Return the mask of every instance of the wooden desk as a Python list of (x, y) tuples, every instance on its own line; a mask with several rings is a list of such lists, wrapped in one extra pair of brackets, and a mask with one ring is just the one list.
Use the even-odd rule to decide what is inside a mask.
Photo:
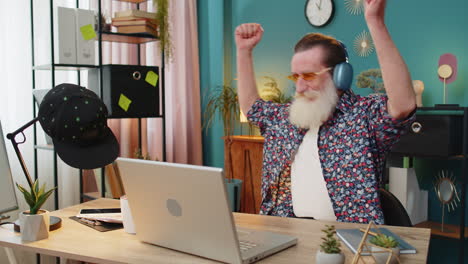
[[(62, 218), (63, 223), (62, 228), (51, 232), (48, 239), (32, 242), (22, 242), (19, 233), (15, 233), (11, 225), (0, 226), (0, 246), (31, 251), (38, 253), (95, 263), (215, 263), (216, 262), (175, 251), (140, 242), (134, 235), (127, 234), (122, 229), (106, 232), (99, 232), (68, 218), (78, 213), (81, 208), (100, 208), (119, 207), (119, 201), (110, 199), (100, 199), (52, 212), (51, 214)], [(315, 263), (315, 255), (320, 243), (322, 234), (321, 230), (327, 222), (302, 219), (285, 218), (257, 215), (234, 213), (235, 219), (237, 225), (248, 228), (272, 231), (292, 235), (298, 237), (298, 245), (278, 253), (265, 259), (259, 263)], [(403, 238), (417, 249), (418, 254), (409, 254), (401, 256), (402, 263), (426, 263), (430, 234), (430, 229), (415, 228), (387, 227)], [(350, 228), (363, 226), (358, 224), (334, 223), (337, 228)], [(346, 256), (346, 263), (350, 263), (353, 255), (343, 244), (342, 249)]]

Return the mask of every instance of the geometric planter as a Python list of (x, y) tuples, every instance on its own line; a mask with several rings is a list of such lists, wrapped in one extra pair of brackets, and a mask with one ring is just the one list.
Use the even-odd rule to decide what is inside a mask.
[(49, 212), (45, 210), (39, 210), (37, 214), (33, 215), (29, 214), (29, 211), (21, 212), (19, 215), (20, 224), (22, 240), (29, 241), (35, 241), (43, 239), (48, 238), (49, 234), (49, 227), (50, 219)]
[[(371, 252), (372, 255), (375, 259), (377, 264), (383, 264), (387, 263), (388, 258), (391, 253), (384, 250), (383, 248), (372, 246), (371, 248), (372, 254)], [(396, 248), (391, 248), (392, 254), (391, 260), (390, 260), (389, 264), (391, 264), (398, 263), (397, 258), (400, 254), (400, 248), (398, 247), (394, 247)]]
[(345, 257), (343, 253), (335, 253), (331, 254), (325, 253), (320, 250), (316, 252), (316, 264), (343, 264), (345, 261)]

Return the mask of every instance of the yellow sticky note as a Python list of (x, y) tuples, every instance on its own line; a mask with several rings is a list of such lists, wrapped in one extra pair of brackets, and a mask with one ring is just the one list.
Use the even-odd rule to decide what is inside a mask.
[(85, 40), (89, 40), (94, 38), (96, 37), (96, 33), (92, 24), (90, 24), (80, 27), (80, 29), (82, 36)]
[(155, 72), (151, 71), (149, 71), (146, 76), (145, 81), (152, 85), (152, 86), (156, 87), (157, 82), (159, 77)]
[(123, 94), (120, 94), (120, 96), (118, 104), (123, 110), (127, 112), (129, 107), (132, 102), (130, 99)]

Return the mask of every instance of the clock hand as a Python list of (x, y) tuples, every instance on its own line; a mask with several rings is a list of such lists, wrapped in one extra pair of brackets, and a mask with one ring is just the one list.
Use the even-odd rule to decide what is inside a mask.
[(319, 6), (321, 7), (322, 0), (319, 0)]
[(315, 3), (319, 11), (320, 9), (321, 11), (321, 8), (319, 4)]

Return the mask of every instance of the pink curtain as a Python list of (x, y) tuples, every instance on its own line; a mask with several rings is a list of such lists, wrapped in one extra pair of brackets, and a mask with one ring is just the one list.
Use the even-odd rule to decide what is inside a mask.
[[(173, 46), (173, 58), (166, 66), (165, 71), (166, 157), (167, 161), (172, 162), (202, 165), (201, 109), (200, 102), (199, 71), (197, 22), (196, 0), (170, 0), (170, 11), (169, 9), (172, 42)], [(127, 157), (134, 157), (134, 153), (138, 146), (138, 134), (137, 119), (114, 119), (109, 121), (109, 125), (119, 140), (121, 148), (120, 156)], [(142, 120), (142, 152), (149, 155), (152, 159), (162, 160), (163, 141), (162, 136), (162, 119), (151, 118)], [(103, 64), (137, 64), (137, 46), (128, 44), (103, 42)], [(142, 65), (161, 65), (161, 60), (158, 42), (153, 42), (141, 45), (140, 56)], [(136, 8), (134, 4), (115, 1), (102, 1), (102, 10), (109, 18), (114, 11)], [(155, 12), (155, 8), (151, 1), (140, 5), (140, 9)]]

